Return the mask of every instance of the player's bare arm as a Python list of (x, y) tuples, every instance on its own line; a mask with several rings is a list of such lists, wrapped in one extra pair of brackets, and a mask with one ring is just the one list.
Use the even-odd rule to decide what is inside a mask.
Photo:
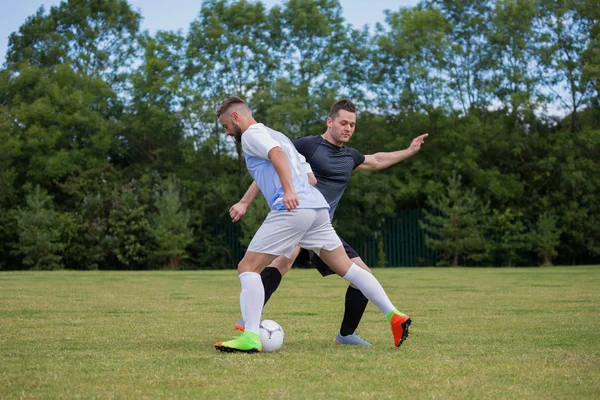
[[(248, 208), (253, 202), (260, 192), (260, 189), (254, 180), (240, 201), (232, 206), (229, 211), (230, 217), (232, 218), (232, 222), (237, 222), (243, 218)], [(317, 180), (313, 172), (307, 174), (308, 181), (310, 185), (314, 186), (317, 184)]]
[(366, 155), (363, 163), (358, 166), (355, 170), (379, 170), (384, 169), (416, 154), (420, 149), (425, 140), (428, 136), (428, 134), (423, 134), (413, 139), (410, 146), (405, 149), (393, 152), (380, 152), (370, 155)]
[(288, 158), (284, 151), (279, 147), (274, 147), (269, 151), (268, 155), (276, 171), (281, 182), (284, 193), (283, 200), (284, 205), (288, 211), (295, 209), (299, 204), (298, 196), (293, 186), (291, 168)]
[(260, 193), (260, 189), (254, 180), (240, 201), (232, 206), (229, 211), (230, 216), (233, 222), (239, 221), (246, 213), (247, 209), (254, 200), (258, 195)]

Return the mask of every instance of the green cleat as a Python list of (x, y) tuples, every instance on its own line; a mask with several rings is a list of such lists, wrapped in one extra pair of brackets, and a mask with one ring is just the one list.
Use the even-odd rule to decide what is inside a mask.
[(255, 353), (262, 352), (262, 346), (259, 334), (254, 333), (252, 332), (244, 331), (242, 335), (234, 339), (224, 342), (218, 342), (214, 345), (216, 349), (225, 352), (232, 352)]

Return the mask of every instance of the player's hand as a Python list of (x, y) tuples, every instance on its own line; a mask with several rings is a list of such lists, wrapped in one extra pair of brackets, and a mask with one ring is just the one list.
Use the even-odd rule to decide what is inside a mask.
[(408, 150), (413, 154), (417, 153), (420, 149), (421, 145), (425, 142), (424, 141), (426, 137), (427, 139), (428, 135), (427, 133), (414, 138), (409, 147)]
[(229, 211), (229, 214), (232, 219), (233, 222), (238, 222), (245, 214), (247, 210), (248, 206), (248, 205), (238, 202), (231, 207)]
[(294, 190), (290, 190), (290, 191), (284, 193), (283, 199), (283, 203), (287, 210), (290, 211), (298, 207), (299, 203), (299, 200), (295, 191)]

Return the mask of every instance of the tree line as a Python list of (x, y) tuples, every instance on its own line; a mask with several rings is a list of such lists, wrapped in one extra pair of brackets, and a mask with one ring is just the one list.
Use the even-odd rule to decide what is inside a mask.
[[(414, 7), (385, 11), (385, 22), (357, 29), (344, 20), (339, 0), (288, 0), (269, 9), (257, 0), (204, 0), (186, 32), (159, 31), (154, 34), (139, 29), (142, 16), (125, 0), (69, 0), (30, 16), (10, 37), (5, 63), (0, 70), (0, 269), (85, 269), (232, 268), (237, 264), (223, 232), (229, 207), (241, 197), (250, 182), (239, 146), (226, 137), (213, 112), (225, 95), (240, 95), (252, 106), (256, 119), (292, 137), (322, 134), (330, 105), (341, 98), (349, 98), (359, 106), (357, 129), (350, 145), (365, 154), (406, 148), (414, 136), (427, 132), (430, 136), (419, 154), (383, 172), (356, 172), (336, 213), (335, 229), (348, 240), (379, 230), (383, 221), (401, 209), (426, 209), (421, 225), (444, 265), (523, 265), (531, 262), (569, 264), (600, 262), (600, 9), (594, 0), (424, 0)], [(236, 241), (246, 245), (267, 211), (263, 201), (257, 201), (237, 228)]]

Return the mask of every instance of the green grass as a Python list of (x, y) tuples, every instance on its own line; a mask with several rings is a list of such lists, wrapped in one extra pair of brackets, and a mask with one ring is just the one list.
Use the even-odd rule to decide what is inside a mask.
[(161, 272), (12, 272), (0, 273), (0, 398), (228, 398), (272, 398), (348, 399), (356, 398), (591, 399), (600, 398), (600, 267), (558, 267), (552, 268), (496, 269), (425, 268), (375, 269), (375, 273), (397, 307), (413, 317), (410, 336), (400, 350), (395, 349), (385, 316), (369, 304), (359, 331), (361, 336), (373, 343), (372, 348), (344, 347), (332, 344), (343, 312), (344, 281), (336, 277), (321, 278), (315, 270), (293, 270), (284, 278), (279, 290), (265, 309), (262, 317), (278, 321), (285, 330), (285, 343), (282, 352), (256, 355), (218, 353), (212, 344), (235, 335), (231, 327), (239, 316), (239, 282), (236, 271)]

